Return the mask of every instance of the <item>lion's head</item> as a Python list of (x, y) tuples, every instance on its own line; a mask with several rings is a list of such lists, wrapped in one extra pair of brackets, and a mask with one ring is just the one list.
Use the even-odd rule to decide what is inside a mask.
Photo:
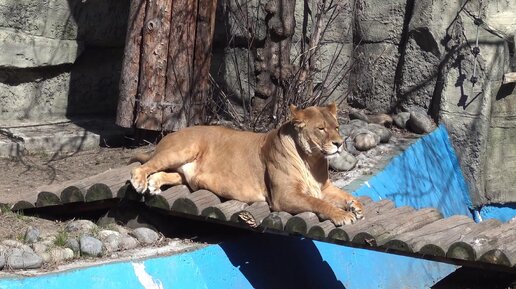
[(319, 107), (314, 106), (303, 109), (298, 109), (295, 105), (290, 105), (291, 115), (291, 122), (294, 126), (297, 132), (297, 137), (296, 142), (304, 151), (307, 155), (321, 154), (326, 158), (330, 158), (336, 156), (342, 151), (343, 147), (344, 139), (339, 133), (339, 127), (337, 119), (337, 109), (334, 103), (327, 106)]

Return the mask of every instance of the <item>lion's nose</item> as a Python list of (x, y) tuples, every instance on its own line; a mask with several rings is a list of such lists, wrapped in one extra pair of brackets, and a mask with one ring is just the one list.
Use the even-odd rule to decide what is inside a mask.
[(336, 141), (332, 142), (333, 144), (334, 145), (338, 148), (339, 148), (343, 145), (343, 141)]

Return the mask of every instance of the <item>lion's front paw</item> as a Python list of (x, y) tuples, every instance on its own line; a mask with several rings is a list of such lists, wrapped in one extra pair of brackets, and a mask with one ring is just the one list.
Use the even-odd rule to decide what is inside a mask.
[(156, 173), (149, 176), (148, 181), (148, 186), (149, 192), (152, 196), (153, 195), (161, 194), (161, 189), (160, 189), (162, 185), (160, 175), (160, 173)]
[(362, 204), (357, 200), (353, 200), (349, 202), (349, 207), (351, 211), (352, 212), (353, 212), (358, 220), (363, 219), (364, 217), (364, 208)]
[(137, 192), (142, 193), (146, 191), (147, 187), (147, 177), (145, 173), (138, 167), (138, 168), (133, 169), (131, 173), (131, 179), (130, 181), (132, 185)]
[(340, 210), (334, 212), (330, 218), (333, 223), (337, 226), (348, 225), (353, 223), (357, 220), (357, 216), (352, 212), (342, 210), (338, 209)]

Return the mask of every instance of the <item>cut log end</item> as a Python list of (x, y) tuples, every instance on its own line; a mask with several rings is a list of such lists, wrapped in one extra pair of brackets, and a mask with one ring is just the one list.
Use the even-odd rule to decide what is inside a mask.
[(62, 202), (65, 203), (84, 202), (85, 198), (82, 192), (78, 187), (74, 186), (70, 186), (66, 188), (61, 192), (61, 197), (60, 197)]
[(466, 243), (462, 242), (456, 242), (450, 246), (446, 255), (448, 258), (452, 258), (456, 259), (474, 261), (476, 258), (476, 253), (472, 246)]
[(61, 204), (61, 201), (59, 197), (55, 194), (51, 192), (40, 192), (38, 195), (37, 200), (35, 204), (36, 207), (42, 207), (56, 205)]
[(479, 260), (483, 262), (500, 265), (507, 266), (511, 266), (511, 263), (509, 259), (506, 254), (502, 251), (498, 249), (494, 249), (485, 253), (481, 256)]
[(445, 257), (446, 253), (442, 248), (434, 244), (427, 244), (422, 247), (421, 248), (418, 253), (422, 254), (423, 255), (427, 255), (441, 257)]
[(95, 184), (94, 184), (88, 189), (86, 193), (85, 200), (86, 202), (90, 202), (109, 199), (113, 198), (113, 195), (110, 188), (105, 184), (101, 183), (97, 183)]
[(349, 237), (347, 233), (341, 228), (336, 228), (332, 230), (331, 230), (329, 234), (328, 235), (328, 239), (332, 241), (332, 242), (339, 243), (347, 242), (349, 241)]

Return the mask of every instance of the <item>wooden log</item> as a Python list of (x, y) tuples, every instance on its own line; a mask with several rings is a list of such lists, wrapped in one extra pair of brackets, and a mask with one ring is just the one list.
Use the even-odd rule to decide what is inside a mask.
[(380, 220), (384, 220), (389, 221), (398, 218), (416, 210), (412, 207), (404, 206), (405, 207), (396, 208), (386, 211), (381, 214), (370, 217), (350, 225), (346, 225), (341, 227), (347, 234), (350, 241), (353, 241), (354, 237), (359, 233), (363, 232), (372, 226)]
[(230, 200), (223, 203), (208, 207), (204, 209), (201, 213), (201, 215), (206, 217), (220, 220), (225, 221), (229, 221), (234, 214), (241, 211), (246, 209), (248, 206), (247, 204), (236, 200)]
[(85, 199), (86, 202), (90, 202), (102, 200), (110, 199), (114, 198), (113, 194), (109, 186), (103, 183), (97, 183), (90, 186), (86, 192)]
[(258, 227), (262, 222), (264, 218), (270, 214), (270, 208), (267, 202), (256, 202), (247, 207), (246, 209), (236, 213), (231, 216), (231, 221), (236, 222), (244, 223), (248, 225), (252, 228)]
[(284, 229), (285, 224), (287, 223), (288, 219), (292, 217), (292, 215), (286, 212), (281, 211), (283, 212), (273, 212), (270, 214), (262, 221), (261, 226), (268, 229), (272, 229), (280, 231), (283, 231)]
[(145, 15), (145, 20), (143, 28), (143, 39), (140, 63), (140, 78), (138, 86), (138, 96), (140, 97), (138, 101), (136, 119), (136, 127), (141, 129), (154, 130), (162, 130), (162, 103), (165, 97), (165, 93), (167, 61), (168, 52), (172, 1), (166, 0), (148, 0)]
[(120, 77), (119, 94), (116, 123), (117, 125), (128, 128), (132, 127), (135, 115), (135, 105), (139, 79), (139, 67), (141, 54), (142, 32), (145, 16), (146, 6), (147, 0), (134, 0), (130, 2), (128, 25), (125, 44), (124, 55)]
[(176, 40), (169, 44), (165, 93), (165, 102), (167, 105), (163, 107), (162, 116), (163, 130), (168, 131), (176, 131), (188, 126), (191, 118), (191, 103), (194, 102), (192, 95), (192, 87), (197, 84), (193, 80), (194, 66), (194, 51), (196, 35), (197, 1), (181, 0), (175, 0), (172, 7), (172, 22), (170, 32), (170, 39)]
[(38, 194), (36, 203), (35, 204), (36, 207), (43, 207), (48, 206), (57, 205), (61, 204), (61, 201), (59, 197), (55, 194), (51, 192), (47, 192), (43, 191)]
[(366, 228), (361, 232), (355, 235), (352, 242), (357, 244), (375, 246), (380, 246), (382, 245), (399, 234), (418, 229), (430, 223), (442, 218), (442, 214), (436, 209), (432, 208), (428, 208), (400, 215), (399, 217), (393, 218), (385, 218), (377, 221), (370, 226)]
[(144, 202), (147, 206), (166, 210), (170, 210), (172, 206), (177, 199), (186, 197), (191, 193), (188, 187), (184, 185), (177, 185), (179, 186), (174, 186), (167, 189), (160, 194), (151, 196)]
[(503, 80), (503, 84), (513, 83), (516, 82), (516, 72), (510, 72), (505, 74), (504, 75)]
[(304, 212), (294, 216), (288, 220), (285, 226), (285, 231), (295, 234), (299, 234), (305, 236), (311, 228), (313, 226), (320, 223), (318, 216), (312, 212)]
[(85, 197), (81, 190), (78, 187), (74, 186), (71, 186), (67, 187), (61, 192), (60, 197), (61, 201), (64, 203), (84, 202), (85, 201)]
[(481, 256), (477, 256), (477, 251), (476, 247), (481, 243), (479, 239), (485, 231), (490, 230), (497, 228), (501, 225), (500, 221), (493, 219), (488, 219), (473, 226), (469, 228), (468, 227), (469, 231), (464, 232), (461, 236), (459, 240), (451, 244), (446, 254), (447, 257), (462, 260), (474, 261)]
[[(441, 219), (431, 223), (417, 230), (400, 234), (384, 244), (383, 247), (398, 251), (411, 252), (420, 252), (423, 247), (426, 246), (422, 253), (438, 256), (444, 256), (448, 248), (447, 246), (451, 245), (449, 236), (460, 236), (461, 231), (472, 225), (474, 223), (472, 219), (466, 216), (460, 215), (456, 215), (445, 219)], [(426, 245), (436, 245), (431, 247)]]
[(516, 265), (516, 227), (514, 223), (510, 224), (504, 224), (500, 227), (505, 227), (503, 233), (500, 233), (497, 239), (492, 240), (491, 246), (493, 246), (493, 248), (482, 254), (478, 260), (487, 263), (500, 265), (512, 267)]
[(18, 211), (26, 209), (34, 208), (34, 204), (27, 201), (22, 200), (15, 203), (11, 208), (12, 211)]
[(320, 240), (326, 240), (328, 235), (332, 230), (336, 228), (334, 224), (330, 220), (326, 220), (322, 222), (314, 225), (310, 228), (307, 234), (307, 236), (313, 239)]
[(374, 202), (373, 201), (369, 196), (359, 196), (358, 198), (357, 196), (357, 200), (365, 206)]
[(128, 180), (127, 182), (118, 189), (116, 196), (116, 198), (121, 199), (136, 201), (142, 201), (144, 197), (144, 194), (138, 193), (134, 188)]
[[(376, 202), (372, 202), (365, 205), (364, 210), (364, 216), (365, 216), (364, 220), (360, 220), (359, 222), (363, 222), (390, 210), (394, 209), (395, 205), (392, 201), (386, 199)], [(341, 227), (337, 227), (329, 232), (327, 236), (327, 240), (339, 244), (341, 244), (350, 240), (348, 235), (344, 229), (349, 225)]]
[(385, 199), (377, 202), (368, 203), (370, 204), (365, 205), (364, 210), (364, 215), (365, 219), (367, 219), (381, 214), (387, 211), (391, 210), (395, 208), (395, 204), (390, 200)]
[(171, 208), (172, 211), (198, 216), (199, 216), (204, 209), (210, 206), (213, 206), (221, 203), (220, 199), (213, 193), (209, 191), (205, 190), (199, 190), (187, 196), (176, 199), (173, 204)]

